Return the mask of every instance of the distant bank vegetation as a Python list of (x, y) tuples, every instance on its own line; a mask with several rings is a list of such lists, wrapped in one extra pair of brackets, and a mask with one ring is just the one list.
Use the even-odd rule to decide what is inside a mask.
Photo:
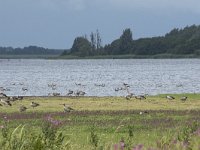
[(0, 58), (59, 58), (70, 58), (74, 59), (79, 58), (117, 58), (115, 59), (124, 58), (191, 58), (200, 57), (200, 26), (192, 25), (193, 26), (188, 26), (182, 29), (175, 28), (168, 33), (163, 36), (148, 38), (142, 38), (134, 40), (131, 29), (125, 29), (120, 37), (109, 44), (103, 45), (102, 43), (102, 39), (98, 30), (96, 32), (92, 32), (89, 37), (87, 35), (78, 37), (76, 37), (71, 48), (67, 50), (63, 50), (49, 49), (44, 48), (35, 46), (31, 46), (22, 48), (0, 47)]
[(111, 44), (107, 44), (104, 46), (102, 46), (102, 40), (99, 32), (97, 29), (96, 33), (91, 33), (89, 39), (86, 35), (75, 38), (74, 42), (70, 50), (63, 52), (62, 56), (67, 58), (72, 57), (76, 58), (77, 57), (90, 57), (99, 58), (103, 57), (114, 58), (125, 58), (165, 58), (196, 57), (200, 57), (200, 26), (192, 25), (193, 26), (188, 26), (182, 29), (175, 28), (165, 35), (163, 36), (148, 38), (142, 38), (135, 40), (133, 39), (132, 32), (129, 28), (124, 30), (122, 35), (118, 39), (114, 40)]
[(30, 46), (22, 48), (4, 47), (0, 47), (0, 56), (7, 58), (17, 57), (16, 58), (23, 56), (23, 57), (27, 57), (27, 58), (31, 56), (31, 57), (38, 56), (36, 57), (43, 56), (47, 56), (56, 55), (58, 56), (62, 54), (63, 52), (63, 50), (48, 49), (41, 47), (33, 46)]

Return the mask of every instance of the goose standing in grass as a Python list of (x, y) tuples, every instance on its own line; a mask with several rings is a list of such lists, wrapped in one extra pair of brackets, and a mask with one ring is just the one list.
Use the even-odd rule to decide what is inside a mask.
[(169, 100), (171, 100), (176, 99), (172, 96), (167, 95), (166, 98)]
[(64, 108), (64, 112), (70, 112), (74, 110), (74, 109), (70, 107), (65, 104), (61, 104), (64, 106), (63, 110)]
[(0, 97), (8, 97), (6, 94), (2, 93), (0, 93)]
[(133, 96), (135, 94), (131, 93), (127, 95), (124, 97), (128, 100), (130, 100)]
[(82, 91), (79, 91), (79, 96), (83, 96), (87, 93), (86, 92)]
[(182, 97), (179, 99), (184, 102), (188, 99), (187, 98), (186, 96)]
[(135, 96), (135, 98), (140, 100), (145, 99), (147, 98), (143, 95), (138, 95), (140, 96)]
[(12, 106), (12, 105), (8, 99), (1, 99), (1, 101), (0, 101), (2, 104)]
[(35, 102), (31, 102), (30, 106), (33, 108), (36, 107), (40, 106), (39, 105), (39, 104)]
[(18, 100), (23, 100), (24, 97), (22, 96), (17, 96)]
[(56, 96), (60, 96), (62, 94), (58, 93), (54, 93), (51, 95)]
[(26, 107), (22, 105), (21, 107), (20, 105), (19, 111), (22, 112), (26, 111), (27, 107)]

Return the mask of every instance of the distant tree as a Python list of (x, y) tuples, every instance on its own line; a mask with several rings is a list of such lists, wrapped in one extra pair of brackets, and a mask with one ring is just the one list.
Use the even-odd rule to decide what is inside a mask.
[(123, 32), (123, 33), (120, 38), (120, 46), (119, 44), (120, 53), (118, 54), (126, 54), (130, 53), (132, 46), (132, 40), (133, 42), (132, 35), (132, 31), (128, 28), (129, 29), (125, 29)]
[(102, 40), (100, 36), (100, 34), (97, 28), (96, 33), (96, 37), (97, 45), (96, 46), (97, 50), (101, 49), (102, 47)]
[(96, 43), (97, 45), (96, 38), (96, 34), (92, 32), (91, 32), (90, 36), (91, 42), (92, 51), (95, 52), (96, 48)]
[(92, 53), (92, 46), (91, 44), (86, 38), (82, 37), (77, 37), (74, 41), (74, 42), (71, 49), (70, 54), (72, 54), (82, 56), (90, 56)]

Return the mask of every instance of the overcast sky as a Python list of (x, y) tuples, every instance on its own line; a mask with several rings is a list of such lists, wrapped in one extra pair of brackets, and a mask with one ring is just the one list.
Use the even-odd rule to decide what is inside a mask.
[(30, 45), (35, 45), (50, 48), (70, 48), (75, 37), (90, 33), (98, 29), (101, 35), (104, 44), (109, 43), (120, 36), (124, 28), (130, 28), (133, 32), (133, 38), (136, 39), (142, 37), (149, 37), (163, 35), (175, 27), (182, 28), (188, 25), (196, 24), (200, 26), (200, 0), (0, 0), (0, 46), (5, 46), (22, 47)]

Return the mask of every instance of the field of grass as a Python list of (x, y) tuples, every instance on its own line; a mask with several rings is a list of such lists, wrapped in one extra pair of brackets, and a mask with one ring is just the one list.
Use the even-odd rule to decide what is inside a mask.
[[(60, 146), (56, 145), (55, 140), (54, 143), (55, 147), (47, 148), (45, 149), (62, 149), (83, 150), (98, 149), (121, 150), (120, 141), (122, 146), (125, 142), (125, 149), (129, 149), (140, 150), (139, 147), (143, 147), (144, 150), (149, 148), (162, 149), (199, 149), (200, 145), (199, 137), (200, 135), (200, 125), (200, 94), (172, 94), (176, 98), (173, 100), (167, 100), (164, 95), (148, 96), (146, 100), (137, 100), (133, 98), (131, 100), (127, 100), (123, 97), (27, 97), (20, 101), (13, 102), (11, 107), (9, 106), (0, 106), (0, 125), (2, 134), (0, 138), (0, 144), (2, 144), (3, 149), (26, 149), (26, 143), (36, 143), (34, 148), (29, 147), (29, 149), (44, 149), (46, 148), (36, 147), (43, 144), (33, 140), (42, 138), (41, 141), (47, 145), (46, 140), (55, 134), (50, 132), (55, 131), (56, 138), (61, 132), (64, 139), (60, 141)], [(63, 112), (63, 103), (64, 103), (75, 109), (68, 114)], [(40, 107), (32, 108), (29, 106), (32, 101), (39, 103)], [(19, 107), (22, 105), (26, 106), (28, 109), (24, 112), (19, 112)], [(179, 99), (183, 96), (188, 96), (188, 100), (184, 103)], [(12, 138), (13, 134), (16, 137), (11, 140), (8, 140), (8, 137)], [(47, 122), (53, 125), (51, 126), (45, 126)], [(12, 141), (20, 145), (18, 148)], [(1, 139), (5, 139), (12, 142), (6, 142)], [(137, 148), (132, 148), (141, 143)], [(30, 138), (35, 136), (37, 138)]]

